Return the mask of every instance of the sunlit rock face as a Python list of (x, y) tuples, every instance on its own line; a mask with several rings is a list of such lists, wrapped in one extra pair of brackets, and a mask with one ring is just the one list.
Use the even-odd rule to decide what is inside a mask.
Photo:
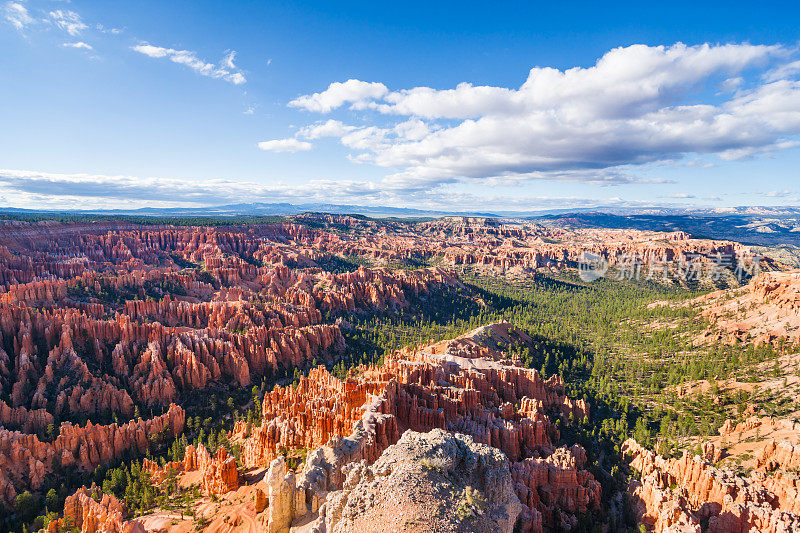
[(657, 532), (676, 531), (701, 531), (701, 524), (707, 524), (707, 530), (716, 533), (739, 531), (761, 531), (771, 533), (794, 531), (800, 528), (800, 495), (798, 491), (799, 481), (793, 465), (797, 464), (797, 447), (787, 442), (777, 444), (771, 440), (756, 456), (757, 468), (748, 476), (737, 474), (731, 469), (715, 467), (703, 457), (685, 454), (680, 459), (666, 459), (642, 447), (631, 438), (624, 443), (623, 450), (630, 462), (631, 467), (641, 474), (641, 481), (631, 482), (629, 493), (639, 520)]
[[(400, 312), (437, 294), (466, 290), (455, 273), (461, 266), (501, 274), (524, 274), (543, 269), (573, 269), (587, 249), (614, 266), (632, 257), (640, 261), (677, 261), (696, 256), (707, 262), (718, 254), (747, 254), (749, 250), (734, 243), (691, 238), (683, 233), (547, 228), (534, 224), (505, 224), (491, 219), (453, 218), (415, 225), (327, 215), (306, 215), (290, 223), (223, 227), (142, 226), (128, 223), (3, 223), (0, 227), (0, 498), (7, 505), (23, 490), (38, 490), (49, 476), (65, 468), (84, 472), (146, 453), (150, 440), (181, 434), (187, 416), (181, 404), (188, 395), (230, 387), (246, 387), (295, 368), (313, 369), (294, 386), (279, 386), (264, 395), (261, 420), (250, 426), (240, 422), (228, 437), (242, 449), (239, 465), (224, 448), (211, 453), (201, 446), (186, 448), (185, 459), (163, 466), (148, 460), (143, 467), (158, 484), (174, 469), (182, 480), (195, 479), (206, 498), (251, 497), (238, 469), (268, 469), (269, 477), (253, 488), (251, 503), (262, 527), (282, 532), (288, 523), (332, 517), (331, 528), (349, 528), (347, 504), (338, 515), (324, 513), (331, 494), (359, 487), (368, 476), (390, 476), (370, 469), (407, 434), (457, 434), (474, 457), (503, 456), (509, 463), (496, 466), (505, 488), (498, 497), (471, 483), (469, 470), (453, 470), (476, 494), (501, 510), (484, 526), (505, 529), (514, 522), (524, 531), (573, 527), (581, 515), (599, 508), (601, 487), (586, 469), (586, 453), (579, 447), (562, 447), (554, 416), (583, 420), (591, 410), (584, 400), (568, 398), (558, 376), (543, 380), (538, 373), (508, 360), (503, 347), (526, 338), (507, 323), (487, 325), (456, 339), (388, 354), (383, 365), (358, 368), (340, 381), (318, 364), (334, 362), (344, 351), (348, 317)], [(125, 509), (86, 488), (69, 500), (69, 509), (86, 530), (134, 530), (144, 523), (125, 521)], [(759, 281), (758, 296), (788, 306), (790, 294)], [(292, 469), (282, 455), (293, 450), (308, 450), (302, 467)], [(790, 496), (789, 484), (776, 480), (769, 489), (784, 500)], [(788, 453), (777, 445), (764, 464), (780, 463)], [(357, 470), (364, 474), (347, 485), (348, 477)], [(713, 460), (714, 448), (703, 451)]]
[[(525, 335), (506, 322), (480, 328), (452, 341), (402, 350), (389, 356), (382, 366), (359, 367), (344, 381), (337, 380), (321, 367), (313, 370), (294, 387), (277, 387), (262, 401), (263, 420), (249, 432), (242, 421), (233, 432), (245, 439), (243, 462), (248, 467), (280, 468), (282, 451), (320, 446), (308, 454), (303, 470), (286, 481), (295, 495), (291, 509), (292, 521), (320, 512), (319, 527), (335, 531), (355, 527), (353, 520), (340, 518), (347, 505), (347, 496), (329, 496), (330, 491), (348, 491), (353, 470), (380, 463), (404, 439), (433, 431), (458, 433), (463, 440), (501, 452), (509, 488), (514, 493), (513, 518), (493, 522), (495, 529), (519, 522), (524, 531), (542, 531), (544, 527), (565, 526), (576, 521), (576, 515), (600, 508), (601, 485), (585, 470), (586, 454), (580, 446), (558, 447), (559, 434), (547, 413), (565, 413), (584, 417), (590, 408), (582, 401), (573, 401), (565, 396), (563, 383), (556, 377), (543, 381), (537, 371), (523, 368), (503, 359), (497, 344), (515, 342)], [(337, 497), (334, 510), (320, 511), (321, 504)]]
[[(323, 322), (323, 314), (399, 309), (434, 287), (458, 285), (456, 277), (444, 270), (395, 271), (363, 268), (335, 275), (318, 269), (296, 270), (283, 265), (326, 234), (292, 224), (229, 228), (146, 226), (116, 223), (84, 224), (0, 224), (0, 432), (0, 498), (7, 503), (23, 490), (40, 488), (44, 478), (56, 468), (78, 468), (85, 471), (113, 462), (127, 452), (144, 453), (148, 439), (166, 430), (166, 434), (181, 433), (185, 416), (179, 405), (186, 393), (216, 385), (247, 386), (276, 371), (331, 360), (343, 351), (344, 339), (338, 325)], [(107, 420), (113, 416), (118, 424), (89, 424), (80, 428), (65, 421), (72, 419)], [(136, 410), (157, 415), (148, 420), (133, 420)], [(47, 443), (39, 437), (48, 432)]]
[(753, 278), (745, 288), (713, 292), (691, 302), (702, 309), (702, 314), (710, 320), (710, 326), (699, 336), (702, 342), (724, 342), (732, 344), (738, 342), (751, 342), (756, 345), (795, 342), (800, 338), (800, 270), (786, 272), (764, 272)]

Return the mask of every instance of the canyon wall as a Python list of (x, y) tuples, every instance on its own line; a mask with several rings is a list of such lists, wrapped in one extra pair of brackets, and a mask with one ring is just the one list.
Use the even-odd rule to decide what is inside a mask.
[(69, 469), (90, 472), (99, 465), (106, 465), (130, 452), (142, 454), (148, 450), (151, 439), (172, 439), (184, 430), (185, 412), (179, 405), (171, 404), (166, 413), (148, 420), (137, 419), (124, 424), (96, 425), (89, 422), (83, 427), (66, 422), (60, 426), (58, 435), (52, 442), (40, 441), (36, 435), (0, 429), (0, 500), (7, 504), (13, 501), (20, 489), (38, 490), (51, 474), (62, 469)]
[[(568, 449), (554, 446), (560, 437), (549, 416), (573, 412), (581, 417), (589, 413), (586, 403), (569, 401), (557, 376), (543, 381), (537, 372), (485, 357), (463, 357), (459, 354), (469, 339), (483, 338), (488, 330), (509, 338), (517, 334), (508, 323), (478, 329), (451, 343), (451, 352), (434, 346), (402, 350), (387, 357), (384, 365), (359, 367), (343, 382), (332, 377), (323, 367), (314, 370), (294, 387), (277, 387), (263, 398), (263, 421), (247, 435), (245, 424), (239, 423), (232, 437), (244, 437), (243, 463), (247, 467), (269, 467), (280, 480), (272, 490), (288, 494), (282, 498), (295, 503), (282, 510), (271, 510), (283, 524), (317, 512), (330, 491), (343, 491), (353, 464), (372, 465), (408, 430), (426, 433), (436, 429), (470, 436), (471, 442), (499, 449), (510, 461), (510, 485), (521, 505), (520, 514), (524, 531), (542, 531), (544, 527), (576, 525), (578, 515), (600, 507), (600, 485), (585, 468), (585, 451), (577, 445)], [(314, 447), (299, 475), (282, 473), (285, 451)]]
[(793, 445), (772, 445), (759, 460), (760, 466), (748, 476), (740, 475), (727, 468), (717, 468), (701, 457), (684, 454), (680, 459), (666, 459), (642, 447), (631, 438), (624, 443), (623, 451), (630, 460), (630, 466), (641, 475), (641, 481), (632, 482), (629, 492), (639, 519), (657, 533), (674, 530), (680, 526), (682, 531), (707, 531), (712, 533), (748, 532), (781, 533), (800, 529), (800, 491), (800, 480), (791, 465), (797, 464)]
[[(438, 268), (404, 271), (364, 268), (337, 274), (313, 268), (303, 270), (286, 267), (286, 261), (310, 262), (321, 253), (302, 251), (329, 234), (293, 224), (222, 228), (147, 226), (113, 222), (80, 224), (2, 222), (0, 226), (0, 460), (0, 501), (9, 503), (20, 490), (37, 489), (55, 468), (90, 468), (113, 461), (129, 450), (144, 452), (147, 439), (165, 430), (181, 433), (185, 415), (177, 404), (188, 392), (221, 386), (245, 387), (262, 378), (332, 360), (344, 351), (344, 338), (337, 324), (323, 320), (333, 314), (388, 312), (402, 308), (429, 291), (460, 286), (453, 274)], [(169, 408), (167, 414), (147, 420), (134, 419), (135, 412), (160, 412)], [(220, 487), (228, 486), (225, 470), (220, 472)], [(74, 420), (90, 422), (81, 427), (71, 424)], [(289, 248), (295, 255), (280, 255)]]
[(690, 302), (701, 309), (701, 314), (709, 319), (710, 325), (700, 336), (699, 340), (707, 343), (711, 342), (769, 344), (777, 346), (783, 344), (795, 344), (800, 341), (800, 270), (787, 272), (764, 272), (753, 278), (745, 288), (714, 292)]

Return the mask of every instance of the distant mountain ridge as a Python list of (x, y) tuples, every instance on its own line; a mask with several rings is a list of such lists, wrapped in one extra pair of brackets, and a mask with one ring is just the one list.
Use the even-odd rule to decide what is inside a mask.
[(663, 231), (683, 231), (695, 237), (730, 240), (757, 246), (800, 246), (800, 209), (789, 207), (769, 211), (759, 208), (751, 208), (721, 212), (717, 210), (665, 214), (641, 214), (623, 215), (601, 212), (573, 213), (527, 217), (525, 218), (542, 224), (564, 227), (590, 227)]
[(295, 215), (310, 212), (345, 214), (357, 214), (376, 217), (421, 217), (462, 216), (501, 217), (501, 214), (487, 212), (430, 210), (400, 207), (326, 204), (322, 203), (304, 204), (280, 203), (239, 203), (226, 205), (203, 207), (183, 207), (124, 209), (88, 209), (66, 210), (36, 210), (5, 207), (0, 207), (0, 213), (14, 213), (18, 214), (33, 213), (95, 214), (99, 215), (168, 216), (275, 216)]
[(437, 218), (449, 216), (462, 216), (511, 219), (534, 221), (545, 225), (669, 231), (684, 231), (696, 237), (732, 240), (756, 246), (800, 246), (800, 206), (746, 206), (719, 208), (680, 208), (664, 206), (638, 208), (609, 206), (583, 209), (555, 209), (540, 211), (498, 211), (494, 212), (430, 210), (407, 207), (348, 205), (319, 203), (307, 204), (277, 203), (239, 203), (205, 207), (63, 210), (40, 210), (0, 207), (0, 215), (37, 216), (52, 214), (75, 215), (162, 217), (186, 217), (289, 216), (312, 212), (337, 214), (360, 215), (376, 218)]
[(28, 209), (12, 207), (0, 207), (0, 213), (18, 214), (35, 213), (91, 214), (106, 215), (165, 216), (235, 216), (239, 215), (266, 216), (294, 215), (309, 212), (344, 214), (357, 214), (379, 217), (423, 217), (464, 216), (506, 218), (534, 218), (575, 214), (587, 216), (599, 213), (621, 216), (654, 216), (687, 215), (712, 217), (737, 216), (749, 216), (800, 217), (800, 206), (746, 206), (711, 208), (700, 208), (663, 206), (635, 207), (603, 206), (584, 208), (567, 208), (519, 211), (494, 210), (490, 211), (476, 210), (465, 210), (425, 209), (405, 207), (318, 203), (293, 204), (288, 202), (274, 203), (241, 203), (199, 207), (171, 207), (161, 208), (149, 207), (134, 209)]

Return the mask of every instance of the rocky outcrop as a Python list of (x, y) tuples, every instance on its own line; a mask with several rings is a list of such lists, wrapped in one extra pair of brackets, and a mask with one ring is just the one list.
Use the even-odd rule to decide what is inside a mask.
[[(43, 408), (56, 415), (112, 411), (128, 417), (132, 412), (132, 398), (146, 405), (168, 405), (182, 389), (204, 388), (211, 382), (227, 378), (243, 386), (249, 384), (252, 375), (275, 371), (278, 367), (306, 366), (316, 358), (326, 359), (343, 348), (343, 339), (337, 325), (321, 324), (322, 312), (348, 312), (396, 308), (436, 287), (458, 285), (456, 279), (442, 268), (392, 272), (385, 269), (360, 269), (351, 273), (299, 272), (283, 266), (257, 267), (225, 252), (256, 253), (260, 248), (259, 235), (302, 234), (297, 228), (264, 227), (242, 238), (216, 232), (189, 231), (187, 236), (165, 230), (117, 235), (95, 236), (82, 227), (59, 228), (67, 237), (79, 239), (72, 252), (114, 262), (117, 269), (100, 273), (91, 269), (98, 264), (87, 260), (79, 275), (69, 279), (36, 281), (30, 286), (8, 285), (6, 293), (0, 292), (0, 346), (14, 346), (14, 354), (0, 353), (0, 381), (12, 386), (12, 407)], [(209, 273), (207, 281), (201, 281), (197, 270), (177, 271), (171, 257), (179, 253), (189, 260), (201, 259)], [(21, 237), (17, 253), (47, 254), (56, 251)], [(110, 361), (115, 375), (103, 375), (84, 363)], [(96, 240), (113, 242), (128, 251), (121, 253), (110, 252), (108, 243), (97, 244)], [(49, 397), (53, 388), (62, 391), (57, 398)], [(98, 254), (97, 245), (112, 255)]]
[(708, 442), (702, 442), (701, 445), (702, 458), (712, 464), (719, 462), (721, 458), (722, 454), (722, 449), (714, 443)]
[(43, 409), (30, 411), (24, 407), (20, 407), (14, 408), (9, 406), (0, 399), (0, 423), (6, 427), (21, 428), (24, 433), (36, 433), (47, 428), (47, 426), (54, 423), (54, 419), (53, 415)]
[(530, 510), (523, 517), (528, 529), (541, 531), (542, 523), (555, 524), (568, 529), (571, 525), (567, 520), (569, 515), (583, 514), (600, 508), (601, 486), (584, 468), (586, 460), (586, 453), (579, 445), (571, 448), (559, 448), (545, 458), (529, 458), (511, 464), (511, 471), (515, 486), (515, 490), (520, 500)]
[(142, 469), (149, 474), (153, 484), (160, 484), (169, 477), (170, 473), (179, 474), (199, 470), (201, 474), (201, 485), (205, 493), (219, 495), (238, 489), (239, 485), (239, 474), (235, 458), (229, 455), (224, 447), (219, 447), (213, 455), (201, 444), (196, 447), (192, 445), (187, 446), (184, 452), (184, 460), (169, 462), (161, 466), (153, 461), (146, 458), (143, 460)]
[(91, 494), (100, 492), (94, 485), (90, 490), (84, 487), (65, 499), (64, 518), (51, 521), (48, 526), (47, 533), (55, 533), (72, 531), (74, 527), (81, 533), (145, 533), (145, 529), (141, 523), (135, 520), (130, 521), (124, 520), (124, 505), (113, 496), (104, 493), (98, 502)]
[(763, 272), (753, 278), (744, 289), (719, 291), (704, 296), (690, 302), (702, 309), (702, 313), (711, 323), (708, 329), (704, 331), (699, 340), (705, 342), (751, 342), (755, 344), (779, 344), (800, 341), (800, 271), (788, 272)]
[(262, 512), (268, 507), (268, 500), (266, 492), (260, 488), (256, 488), (254, 498), (254, 508), (257, 515)]
[(426, 433), (406, 432), (396, 444), (388, 448), (374, 464), (368, 466), (365, 462), (351, 463), (347, 469), (347, 476), (342, 489), (330, 494), (320, 513), (318, 530), (333, 533), (355, 531), (372, 532), (395, 531), (446, 532), (451, 531), (502, 532), (511, 533), (522, 507), (513, 489), (513, 483), (507, 458), (495, 448), (475, 443), (469, 436), (437, 430)]
[[(296, 223), (208, 227), (143, 226), (115, 221), (80, 224), (1, 222), (0, 231), (0, 499), (10, 502), (19, 490), (41, 487), (43, 478), (59, 468), (89, 469), (147, 449), (148, 438), (183, 428), (183, 411), (177, 406), (153, 420), (132, 420), (135, 410), (157, 412), (195, 391), (226, 386), (244, 387), (292, 370), (330, 362), (343, 350), (348, 315), (391, 312), (463, 287), (451, 269), (437, 267), (412, 270), (362, 267), (349, 270), (349, 256), (358, 256), (358, 263), (465, 265), (499, 273), (524, 273), (539, 269), (572, 269), (585, 249), (597, 253), (614, 266), (633, 261), (681, 261), (698, 255), (708, 266), (718, 257), (747, 253), (745, 248), (729, 242), (694, 239), (683, 233), (548, 228), (533, 223), (505, 224), (492, 219), (456, 218), (418, 225), (334, 215), (304, 215)], [(591, 408), (584, 400), (568, 398), (559, 377), (546, 379), (506, 358), (509, 345), (531, 341), (507, 323), (479, 328), (453, 341), (408, 349), (388, 356), (383, 367), (361, 367), (341, 382), (322, 369), (313, 370), (294, 387), (279, 387), (264, 397), (263, 419), (248, 431), (241, 458), (245, 466), (267, 467), (285, 451), (310, 449), (301, 472), (284, 472), (275, 490), (292, 493), (291, 518), (316, 512), (329, 491), (343, 489), (350, 464), (372, 465), (406, 431), (443, 430), (463, 434), (508, 456), (525, 530), (572, 526), (576, 515), (595, 509), (600, 494), (595, 481), (583, 468), (581, 450), (560, 448), (556, 417), (564, 423), (589, 417)], [(202, 470), (202, 486), (207, 493), (224, 494), (237, 486), (236, 464), (222, 450), (213, 456), (200, 447), (186, 451), (186, 459), (163, 468), (146, 461), (146, 469), (157, 483), (170, 470)], [(61, 425), (53, 442), (39, 440), (57, 420), (121, 420), (118, 424)], [(763, 284), (759, 297), (791, 309), (789, 292)], [(786, 478), (773, 480), (785, 500), (792, 494)], [(264, 486), (262, 504), (266, 505), (269, 490)]]
[(685, 453), (681, 459), (664, 459), (630, 439), (624, 443), (623, 451), (630, 461), (630, 465), (641, 475), (641, 480), (631, 484), (629, 491), (640, 521), (658, 532), (675, 530), (682, 527), (689, 531), (700, 531), (700, 523), (708, 523), (707, 531), (717, 533), (754, 531), (776, 533), (797, 530), (800, 526), (797, 495), (798, 479), (796, 473), (782, 472), (771, 474), (761, 471), (754, 472), (748, 479), (735, 474), (732, 470), (714, 467), (698, 456), (693, 458)]
[[(235, 458), (228, 455), (225, 447), (220, 447), (214, 455), (207, 462), (202, 469), (202, 482), (204, 491), (209, 494), (223, 494), (236, 489), (239, 487), (239, 476)], [(206, 451), (201, 447), (197, 452)]]
[(288, 532), (295, 513), (294, 507), (296, 490), (294, 473), (287, 470), (284, 458), (277, 458), (271, 462), (266, 478), (269, 492), (269, 510), (267, 526), (267, 533), (281, 533)]
[[(112, 222), (92, 224), (22, 223), (0, 223), (0, 404), (0, 461), (10, 466), (0, 474), (0, 491), (7, 500), (21, 488), (36, 487), (54, 465), (89, 467), (119, 456), (120, 449), (143, 450), (142, 435), (118, 435), (130, 424), (136, 408), (157, 411), (179, 400), (189, 391), (227, 384), (242, 387), (289, 369), (330, 361), (344, 349), (344, 338), (337, 324), (322, 319), (331, 315), (394, 310), (432, 291), (460, 285), (453, 273), (439, 268), (393, 271), (382, 268), (365, 268), (334, 274), (315, 267), (315, 261), (329, 256), (324, 244), (342, 241), (335, 234), (292, 223), (225, 228), (145, 226)], [(270, 460), (279, 446), (320, 446), (333, 434), (347, 435), (358, 417), (352, 404), (345, 414), (321, 415), (304, 424), (330, 428), (306, 432), (297, 412), (295, 420), (276, 421), (276, 440), (261, 457)], [(64, 451), (62, 445), (37, 441), (55, 421), (81, 419), (121, 420), (114, 433)], [(60, 430), (66, 435), (81, 433), (68, 424)], [(7, 451), (9, 443), (24, 443), (12, 454)], [(210, 484), (223, 491), (228, 481)], [(289, 268), (290, 264), (309, 266), (304, 270)], [(75, 436), (71, 443), (87, 442)]]
[(779, 419), (771, 417), (762, 417), (753, 415), (735, 425), (733, 420), (727, 419), (719, 429), (719, 434), (722, 436), (735, 435), (759, 428), (765, 433), (768, 431), (778, 431), (785, 430), (791, 432), (800, 432), (800, 422), (789, 419)]
[[(348, 435), (356, 422), (362, 418), (362, 407), (370, 397), (383, 394), (389, 381), (369, 381), (350, 378), (344, 381), (334, 378), (322, 367), (311, 370), (307, 378), (301, 378), (297, 386), (277, 387), (265, 395), (262, 406), (263, 420), (262, 425), (253, 429), (253, 433), (244, 446), (243, 458), (245, 466), (259, 466), (267, 464), (278, 455), (281, 450), (304, 448), (312, 449), (327, 443), (332, 437)], [(393, 442), (397, 439), (396, 430), (387, 438)]]
[(794, 444), (787, 441), (777, 441), (770, 439), (765, 446), (759, 449), (755, 455), (756, 467), (769, 471), (773, 471), (777, 469), (790, 470), (795, 470), (800, 468), (800, 445)]
[[(685, 273), (689, 264), (704, 279), (737, 278), (736, 270), (741, 264), (747, 272), (754, 268), (754, 255), (748, 247), (728, 241), (695, 239), (683, 232), (666, 232), (588, 228), (573, 228), (546, 227), (535, 223), (504, 224), (497, 220), (485, 218), (447, 217), (437, 220), (418, 224), (412, 229), (379, 232), (368, 230), (366, 224), (362, 224), (364, 231), (355, 238), (317, 238), (311, 246), (313, 250), (348, 256), (356, 255), (377, 263), (407, 262), (435, 259), (445, 265), (464, 266), (502, 273), (521, 273), (545, 269), (575, 269), (585, 251), (599, 256), (611, 266), (627, 268), (633, 266), (644, 276), (649, 276), (656, 281), (663, 279), (663, 273), (651, 270), (649, 266), (654, 264), (656, 270), (669, 268), (674, 276), (681, 268)], [(768, 268), (772, 266), (769, 260), (762, 258), (762, 266)], [(348, 221), (351, 227), (358, 222)]]
[(185, 416), (183, 408), (173, 404), (165, 414), (148, 420), (139, 419), (121, 425), (113, 424), (104, 426), (88, 423), (83, 427), (75, 426), (70, 423), (64, 423), (60, 426), (58, 436), (51, 442), (43, 442), (35, 435), (0, 429), (0, 497), (5, 502), (13, 501), (19, 488), (39, 489), (46, 477), (57, 469), (76, 469), (82, 471), (90, 471), (100, 465), (108, 464), (129, 452), (146, 453), (150, 440), (159, 436), (172, 439), (183, 431)]
[(147, 457), (142, 460), (142, 471), (147, 473), (150, 477), (151, 484), (159, 485), (165, 481), (171, 474), (178, 474), (185, 471), (184, 465), (184, 461), (175, 461), (169, 462), (162, 466)]
[[(584, 468), (586, 452), (577, 445), (569, 449), (554, 447), (560, 436), (549, 416), (584, 416), (589, 413), (586, 403), (569, 401), (559, 378), (542, 380), (537, 371), (518, 367), (483, 349), (489, 346), (498, 351), (501, 338), (508, 346), (517, 340), (509, 324), (501, 323), (478, 329), (446, 344), (403, 350), (387, 356), (383, 366), (358, 367), (344, 382), (333, 377), (322, 367), (313, 370), (293, 387), (277, 387), (263, 398), (263, 421), (247, 435), (243, 423), (236, 428), (236, 436), (244, 437), (243, 460), (245, 467), (280, 467), (283, 452), (320, 446), (308, 454), (302, 473), (282, 473), (274, 491), (293, 492), (290, 521), (317, 511), (329, 491), (343, 489), (352, 464), (372, 465), (399, 438), (402, 431), (428, 432), (436, 429), (469, 435), (473, 441), (501, 451), (511, 460), (512, 488), (523, 503), (520, 509), (522, 531), (542, 531), (544, 527), (567, 527), (577, 523), (576, 516), (599, 508), (601, 487)], [(470, 342), (476, 350), (463, 353)]]
[(780, 307), (793, 310), (800, 310), (800, 272), (764, 272), (753, 279), (749, 287), (750, 292), (755, 296), (759, 297), (771, 302)]

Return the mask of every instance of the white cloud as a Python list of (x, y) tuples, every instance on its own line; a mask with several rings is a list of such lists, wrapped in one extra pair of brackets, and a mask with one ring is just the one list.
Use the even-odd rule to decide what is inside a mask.
[(77, 49), (92, 50), (93, 48), (92, 46), (84, 42), (80, 41), (76, 42), (66, 43), (61, 44), (62, 47), (74, 48)]
[(227, 55), (223, 58), (222, 63), (223, 65), (232, 70), (236, 70), (237, 68), (234, 63), (235, 56), (236, 52), (234, 51), (229, 51)]
[[(796, 50), (783, 47), (742, 44), (686, 46), (680, 43), (670, 46), (632, 46), (610, 50), (591, 67), (562, 70), (535, 66), (519, 89), (461, 83), (453, 89), (414, 88), (390, 92), (384, 84), (350, 79), (343, 83), (332, 83), (324, 92), (298, 97), (288, 105), (325, 113), (349, 104), (354, 109), (377, 109), (371, 124), (356, 127), (338, 123), (336, 134), (344, 146), (356, 152), (349, 156), (353, 161), (400, 169), (398, 175), (411, 180), (492, 179), (574, 179), (578, 176), (587, 181), (628, 183), (617, 171), (645, 164), (674, 164), (687, 156), (713, 154), (726, 159), (737, 159), (789, 147), (800, 133), (800, 82), (787, 76), (795, 68), (776, 69), (778, 64), (792, 65)], [(722, 85), (735, 92), (726, 99), (704, 89)], [(757, 81), (745, 90), (738, 78), (753, 78)], [(313, 136), (320, 126), (313, 125), (299, 132)], [(390, 124), (393, 116), (405, 117), (401, 123)], [(775, 79), (775, 72), (784, 72), (786, 77)], [(772, 73), (768, 81), (762, 73)]]
[(103, 26), (104, 25), (98, 23), (95, 27), (100, 32), (114, 35), (118, 35), (122, 33), (123, 30), (118, 28), (107, 28)]
[(82, 31), (88, 27), (82, 20), (78, 13), (68, 10), (59, 10), (61, 9), (49, 12), (50, 19), (57, 27), (65, 31), (72, 36), (78, 36)]
[(279, 139), (259, 142), (258, 146), (261, 150), (277, 152), (289, 152), (308, 151), (312, 149), (313, 145), (310, 143), (293, 138), (288, 138), (284, 139)]
[(388, 137), (392, 131), (374, 126), (354, 129), (341, 137), (341, 141), (344, 146), (358, 150), (363, 150), (371, 152), (377, 152), (382, 151), (390, 147)]
[(792, 193), (787, 189), (783, 190), (776, 190), (765, 193), (764, 192), (764, 196), (778, 198), (786, 197), (790, 195)]
[(411, 141), (421, 140), (431, 133), (434, 130), (439, 128), (423, 121), (417, 118), (412, 118), (394, 126), (393, 131), (397, 136), (399, 138)]
[(317, 139), (325, 137), (340, 137), (357, 128), (353, 126), (348, 126), (337, 120), (331, 119), (325, 122), (320, 122), (303, 128), (298, 132), (297, 136), (312, 139)]
[(368, 101), (381, 98), (388, 93), (387, 87), (382, 83), (370, 83), (354, 79), (350, 79), (344, 82), (332, 82), (325, 91), (299, 97), (290, 102), (288, 106), (301, 108), (312, 111), (325, 113), (346, 104), (351, 104), (357, 108), (364, 105)]
[(3, 10), (3, 18), (18, 30), (23, 30), (27, 26), (35, 22), (35, 20), (30, 15), (26, 7), (20, 3), (11, 1), (5, 3)]
[(738, 76), (733, 78), (729, 78), (723, 81), (720, 85), (720, 89), (724, 92), (733, 92), (737, 90), (744, 82), (744, 78)]
[(281, 182), (267, 185), (244, 180), (207, 180), (175, 179), (119, 175), (69, 174), (22, 170), (0, 169), (0, 194), (13, 208), (21, 206), (63, 208), (68, 207), (101, 208), (149, 206), (211, 205), (238, 202), (247, 197), (249, 201), (334, 202), (363, 202), (372, 203), (391, 200), (393, 194), (377, 183), (351, 180), (313, 180), (306, 183), (288, 185)]
[(488, 114), (509, 114), (523, 111), (524, 107), (513, 89), (485, 86), (474, 86), (468, 83), (461, 83), (454, 89), (438, 90), (427, 87), (421, 87), (390, 93), (385, 98), (387, 103), (373, 106), (384, 113), (415, 116), (429, 118), (473, 118)]
[(68, 174), (21, 170), (0, 170), (0, 203), (8, 206), (51, 209), (111, 209), (115, 208), (207, 206), (241, 202), (243, 197), (253, 202), (274, 202), (379, 205), (405, 207), (412, 204), (416, 207), (451, 211), (460, 209), (485, 210), (493, 209), (526, 211), (554, 207), (586, 207), (609, 206), (632, 207), (653, 206), (652, 202), (629, 201), (618, 198), (594, 198), (516, 195), (512, 197), (492, 194), (474, 194), (450, 189), (436, 190), (419, 186), (419, 182), (408, 184), (399, 179), (374, 182), (351, 180), (314, 180), (300, 184), (277, 183), (268, 185), (242, 180), (200, 180), (88, 174)]
[(217, 79), (221, 79), (237, 85), (244, 84), (247, 80), (240, 70), (234, 65), (235, 51), (229, 52), (219, 64), (209, 63), (198, 58), (195, 52), (186, 50), (179, 50), (157, 46), (146, 43), (143, 43), (132, 47), (132, 50), (152, 58), (167, 58), (172, 62), (186, 66), (201, 75)]
[(133, 50), (148, 56), (152, 58), (160, 58), (167, 57), (170, 53), (175, 52), (174, 50), (147, 44), (141, 44), (136, 46), (132, 47)]
[(775, 81), (787, 78), (788, 77), (794, 76), (800, 73), (800, 60), (796, 60), (785, 64), (780, 65), (769, 71), (764, 75), (765, 81)]

